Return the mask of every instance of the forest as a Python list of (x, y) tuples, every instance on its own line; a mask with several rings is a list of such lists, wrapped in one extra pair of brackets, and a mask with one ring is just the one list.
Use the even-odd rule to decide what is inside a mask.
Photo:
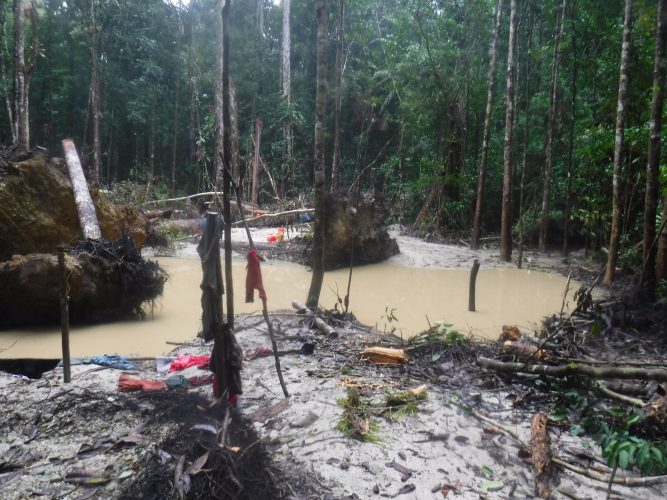
[[(337, 2), (325, 2), (325, 103), (323, 148), (326, 189), (339, 193), (359, 189), (384, 192), (391, 201), (391, 218), (432, 238), (469, 241), (473, 248), (500, 236), (502, 259), (508, 261), (527, 245), (545, 252), (583, 249), (608, 263), (604, 282), (611, 283), (618, 267), (634, 272), (648, 294), (664, 293), (666, 235), (664, 229), (666, 171), (661, 161), (662, 117), (665, 56), (663, 18), (657, 1), (517, 0), (409, 0)], [(8, 147), (58, 149), (62, 138), (71, 137), (79, 147), (90, 179), (107, 188), (129, 182), (147, 185), (150, 199), (206, 191), (215, 184), (216, 1), (26, 0), (0, 3), (0, 85), (5, 103), (0, 114), (0, 141)], [(313, 2), (240, 0), (232, 5), (229, 19), (232, 161), (250, 200), (264, 204), (313, 195), (317, 25)], [(251, 179), (256, 156), (262, 167), (255, 187)]]
[(110, 498), (317, 498), (433, 497), (492, 498), (492, 493), (529, 498), (662, 498), (667, 494), (667, 176), (662, 145), (667, 56), (667, 0), (0, 0), (0, 400), (0, 488), (7, 497)]

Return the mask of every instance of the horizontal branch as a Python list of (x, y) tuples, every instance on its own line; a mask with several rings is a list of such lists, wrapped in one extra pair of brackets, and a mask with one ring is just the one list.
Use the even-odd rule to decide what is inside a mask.
[[(269, 213), (264, 214), (248, 219), (244, 221), (248, 223), (255, 221), (266, 218), (274, 218), (286, 215), (296, 214), (303, 213), (311, 213), (315, 211), (314, 209), (294, 209), (296, 210), (283, 211), (285, 212)], [(239, 221), (232, 223), (232, 226), (235, 226), (243, 224), (243, 221)]]
[(653, 380), (661, 382), (667, 382), (667, 370), (660, 368), (650, 368), (622, 367), (616, 366), (612, 367), (594, 366), (577, 363), (572, 363), (565, 365), (556, 365), (530, 364), (514, 362), (502, 362), (491, 358), (479, 357), (478, 364), (482, 367), (499, 371), (520, 373), (541, 374), (555, 376), (580, 375), (595, 378), (607, 378)]

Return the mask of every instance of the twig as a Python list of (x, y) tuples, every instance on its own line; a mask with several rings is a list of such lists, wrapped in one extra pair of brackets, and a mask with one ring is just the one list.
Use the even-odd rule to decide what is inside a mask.
[(273, 350), (275, 360), (275, 364), (278, 375), (279, 381), (283, 392), (286, 398), (290, 397), (284, 381), (281, 369), (280, 362), (277, 345), (275, 338), (273, 327), (268, 315), (268, 310), (266, 297), (262, 299), (263, 307), (263, 313), (269, 332)]
[(625, 403), (642, 408), (647, 404), (640, 399), (627, 396), (614, 391), (610, 389), (602, 383), (595, 384), (595, 388), (604, 394), (608, 397)]

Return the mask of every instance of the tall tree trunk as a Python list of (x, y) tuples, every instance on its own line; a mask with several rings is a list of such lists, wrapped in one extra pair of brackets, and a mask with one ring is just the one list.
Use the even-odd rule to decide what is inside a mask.
[(222, 116), (223, 121), (223, 216), (225, 221), (224, 233), (225, 274), (227, 313), (227, 323), (233, 331), (234, 325), (234, 305), (232, 263), (231, 230), (231, 212), (230, 205), (232, 168), (231, 163), (231, 131), (230, 100), (231, 94), (229, 72), (230, 49), (229, 32), (229, 15), (231, 0), (223, 0), (222, 14), (223, 44), (222, 50), (223, 56), (222, 70), (223, 104)]
[(14, 0), (14, 112), (17, 147), (20, 151), (29, 149), (29, 136), (26, 85), (25, 41), (25, 21), (24, 4), (23, 0)]
[(315, 199), (315, 217), (312, 257), (312, 278), (306, 303), (310, 308), (318, 306), (324, 273), (324, 230), (326, 218), (324, 149), (325, 143), (324, 133), (326, 94), (326, 53), (327, 19), (325, 0), (315, 0), (315, 11), (317, 22), (317, 62), (316, 115), (314, 137), (314, 177)]
[(512, 143), (512, 129), (514, 110), (514, 81), (517, 25), (516, 0), (510, 0), (510, 23), (507, 68), (506, 114), (503, 159), (503, 187), (501, 221), (501, 241), (500, 245), (501, 259), (507, 262), (511, 262), (512, 246), (512, 208), (511, 204), (512, 190), (512, 165), (511, 161)]
[(571, 80), (571, 116), (568, 146), (568, 160), (566, 176), (566, 203), (564, 215), (563, 242), (562, 252), (565, 257), (569, 254), (569, 224), (571, 215), (572, 179), (574, 167), (573, 159), (574, 139), (576, 120), (577, 84), (578, 64), (578, 58), (575, 27), (576, 11), (576, 0), (574, 0), (571, 10), (570, 20), (572, 32), (572, 64), (573, 66)]
[(194, 56), (195, 40), (195, 26), (196, 28), (195, 10), (196, 0), (191, 0), (188, 13), (189, 34), (188, 47), (189, 54), (188, 61), (188, 79), (189, 101), (188, 154), (190, 162), (196, 161), (196, 142), (195, 138), (196, 122), (197, 90), (196, 80), (197, 76), (196, 71), (196, 60)]
[(145, 197), (144, 203), (149, 200), (153, 186), (155, 174), (155, 163), (154, 159), (155, 151), (155, 112), (154, 110), (156, 105), (153, 101), (150, 119), (149, 144), (149, 159)]
[(525, 121), (523, 133), (523, 141), (519, 195), (519, 239), (518, 246), (517, 267), (521, 270), (523, 261), (524, 235), (522, 218), (524, 213), (525, 187), (525, 180), (527, 164), (527, 153), (529, 141), (530, 121), (530, 104), (532, 95), (531, 91), (532, 51), (533, 32), (535, 21), (535, 9), (531, 3), (525, 4), (530, 10), (530, 15), (528, 25), (526, 60), (526, 69), (524, 77), (524, 111)]
[(478, 177), (477, 194), (474, 217), (473, 231), (471, 242), (471, 248), (475, 250), (479, 248), (479, 241), (481, 230), (481, 224), (486, 166), (488, 155), (489, 138), (495, 82), (495, 78), (499, 39), (502, 15), (502, 11), (504, 0), (498, 0), (496, 8), (496, 15), (495, 28), (490, 50), (490, 60), (487, 78), (487, 96), (482, 146)]
[(233, 81), (230, 78), (230, 94), (229, 99), (231, 131), (231, 171), (235, 183), (239, 184), (241, 180), (239, 143), (238, 139), (239, 135), (238, 130), (238, 108), (236, 87)]
[[(281, 62), (281, 74), (282, 92), (283, 98), (291, 115), (291, 40), (290, 9), (290, 0), (283, 0), (282, 35)], [(291, 116), (289, 116), (283, 126), (283, 132), (285, 143), (286, 163), (289, 167), (292, 161), (293, 151), (293, 138)]]
[(626, 111), (626, 99), (628, 83), (628, 63), (629, 59), (632, 16), (632, 0), (625, 0), (625, 14), (620, 69), (615, 138), (614, 153), (613, 188), (613, 199), (612, 222), (608, 258), (603, 283), (609, 286), (614, 280), (619, 246), (622, 205), (621, 195), (622, 153), (624, 141), (624, 126)]
[(94, 181), (99, 184), (100, 180), (101, 148), (100, 131), (100, 118), (101, 114), (100, 107), (100, 89), (97, 48), (97, 28), (95, 13), (95, 0), (90, 0), (90, 25), (89, 29), (90, 35), (91, 73), (90, 89), (93, 132), (93, 155), (92, 176)]
[(264, 36), (264, 0), (257, 0), (256, 13), (256, 24), (259, 32), (261, 36)]
[(665, 95), (665, 76), (667, 36), (667, 0), (659, 0), (658, 5), (656, 42), (654, 66), (654, 77), (647, 164), (643, 241), (643, 264), (640, 285), (652, 299), (655, 295), (655, 270), (656, 248), (654, 244), (658, 197), (660, 156), (661, 146), (662, 114)]
[(176, 174), (178, 134), (179, 112), (180, 88), (180, 79), (177, 75), (174, 99), (173, 129), (172, 142), (171, 169), (170, 181), (170, 191), (173, 197), (175, 195), (176, 185)]
[(216, 27), (216, 69), (215, 92), (215, 103), (214, 108), (215, 120), (214, 143), (214, 153), (213, 162), (215, 182), (215, 191), (221, 191), (223, 182), (223, 99), (224, 101), (223, 78), (224, 54), (223, 44), (224, 32), (222, 16), (222, 11), (224, 8), (225, 0), (216, 0), (216, 7), (215, 23)]
[(13, 144), (17, 143), (15, 124), (13, 117), (12, 104), (8, 88), (6, 62), (5, 58), (7, 54), (6, 29), (6, 2), (0, 2), (0, 77), (3, 95), (8, 118), (8, 122), (11, 133), (12, 142)]
[(252, 171), (251, 194), (251, 202), (254, 204), (258, 204), (259, 198), (259, 188), (260, 148), (262, 125), (263, 124), (261, 118), (257, 117), (255, 121), (255, 142), (254, 140), (255, 151)]
[(335, 89), (334, 112), (334, 140), (331, 179), (331, 191), (336, 192), (340, 191), (341, 148), (340, 144), (341, 126), (342, 90), (344, 47), (345, 21), (345, 5), (344, 0), (340, 0), (339, 16), (337, 28), (335, 70)]
[(550, 181), (553, 164), (553, 147), (555, 119), (557, 103), (558, 74), (560, 55), (560, 45), (563, 35), (565, 8), (566, 10), (566, 0), (563, 0), (557, 20), (556, 34), (554, 42), (554, 52), (551, 76), (551, 84), (547, 128), (546, 152), (542, 203), (541, 220), (539, 234), (539, 251), (545, 254), (547, 247), (549, 216)]

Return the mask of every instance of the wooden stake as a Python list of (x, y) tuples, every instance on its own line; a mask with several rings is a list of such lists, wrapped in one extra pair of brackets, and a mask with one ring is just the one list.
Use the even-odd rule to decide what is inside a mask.
[(65, 384), (71, 381), (70, 355), (69, 342), (69, 320), (67, 282), (67, 273), (64, 256), (64, 246), (58, 245), (58, 260), (60, 272), (60, 300), (61, 320), (62, 342), (63, 371)]
[(475, 259), (471, 270), (469, 288), (469, 300), (468, 311), (475, 312), (476, 310), (475, 304), (476, 286), (476, 280), (480, 265), (479, 260)]
[(285, 397), (287, 398), (291, 397), (287, 390), (283, 377), (281, 369), (277, 344), (275, 339), (273, 327), (268, 315), (267, 299), (262, 299), (263, 307), (263, 315), (268, 328), (272, 345), (275, 360), (275, 364), (278, 375), (279, 381)]

